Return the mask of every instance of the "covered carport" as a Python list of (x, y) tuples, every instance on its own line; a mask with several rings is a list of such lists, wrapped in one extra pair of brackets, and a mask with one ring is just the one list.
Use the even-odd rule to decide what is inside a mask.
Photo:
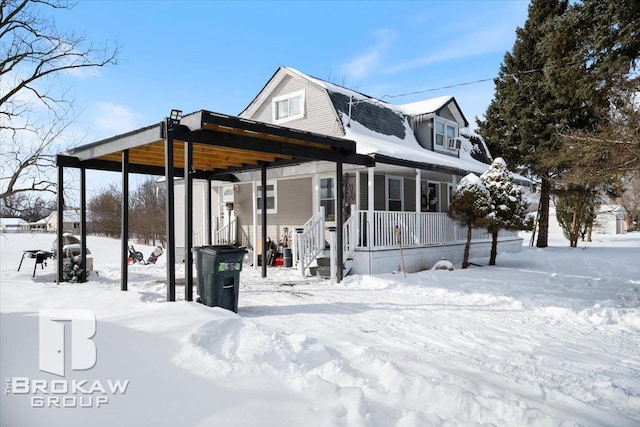
[[(121, 264), (121, 290), (128, 290), (128, 223), (129, 173), (164, 176), (166, 181), (166, 265), (167, 301), (175, 301), (176, 276), (174, 190), (174, 177), (183, 177), (185, 184), (185, 300), (193, 301), (193, 222), (193, 179), (207, 179), (207, 217), (211, 224), (211, 180), (235, 181), (234, 173), (249, 170), (260, 170), (263, 190), (267, 185), (267, 168), (313, 161), (327, 161), (335, 163), (337, 189), (342, 187), (343, 163), (373, 166), (373, 160), (366, 156), (357, 155), (354, 141), (284, 127), (203, 110), (185, 116), (178, 110), (172, 110), (170, 116), (160, 123), (68, 150), (57, 155), (58, 181), (58, 196), (57, 253), (62, 254), (63, 238), (62, 213), (64, 209), (64, 167), (80, 169), (81, 252), (82, 266), (86, 265), (86, 170), (118, 171), (122, 173)], [(337, 248), (343, 245), (342, 227), (337, 227)], [(267, 215), (262, 215), (261, 225), (263, 239), (267, 229)], [(63, 270), (63, 256), (57, 256), (58, 278)], [(338, 225), (343, 222), (342, 210), (337, 208), (336, 218)], [(267, 212), (267, 197), (261, 197), (262, 212)], [(336, 204), (342, 207), (344, 197), (338, 190)], [(342, 251), (338, 250), (338, 266), (343, 264)], [(266, 277), (267, 271), (266, 263), (262, 263), (262, 277)], [(262, 245), (262, 259), (266, 259), (266, 245)], [(342, 280), (342, 269), (338, 268), (338, 281)], [(206, 244), (211, 244), (211, 235), (209, 231)], [(79, 280), (87, 280), (84, 271)]]

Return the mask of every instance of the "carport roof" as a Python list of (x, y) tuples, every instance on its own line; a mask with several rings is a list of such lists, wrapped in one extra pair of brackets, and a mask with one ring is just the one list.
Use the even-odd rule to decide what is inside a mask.
[[(174, 143), (174, 167), (178, 173), (184, 166), (184, 144), (186, 140), (193, 144), (193, 156), (192, 171), (195, 178), (215, 177), (243, 170), (259, 169), (261, 164), (272, 166), (321, 160), (335, 162), (351, 163), (372, 166), (374, 161), (369, 157), (356, 154), (356, 143), (353, 141), (208, 111), (202, 110), (181, 118), (179, 125), (173, 127), (172, 132)], [(165, 139), (167, 131), (166, 120), (159, 123), (71, 149), (58, 155), (58, 166), (81, 167), (90, 169), (120, 171), (122, 167), (122, 153), (128, 149), (129, 172), (157, 175), (165, 175)]]

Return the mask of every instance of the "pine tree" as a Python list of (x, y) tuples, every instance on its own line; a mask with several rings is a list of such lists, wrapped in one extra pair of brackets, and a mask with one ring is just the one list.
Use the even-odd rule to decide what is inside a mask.
[(506, 163), (502, 158), (498, 157), (493, 162), (489, 169), (479, 177), (490, 194), (491, 202), (491, 211), (488, 217), (488, 222), (487, 229), (492, 237), (492, 244), (489, 265), (495, 265), (497, 254), (497, 242), (500, 229), (521, 230), (530, 228), (530, 224), (527, 220), (527, 210), (528, 204), (524, 198), (522, 190), (516, 183), (508, 169)]
[(487, 223), (487, 216), (491, 210), (491, 200), (490, 195), (479, 177), (471, 173), (466, 176), (462, 179), (453, 195), (453, 198), (448, 211), (448, 216), (467, 229), (467, 238), (464, 250), (462, 268), (465, 269), (470, 265), (468, 261), (472, 236), (472, 231), (474, 227), (484, 227)]
[(584, 238), (585, 234), (593, 225), (596, 209), (598, 205), (596, 193), (582, 186), (576, 187), (572, 186), (559, 191), (555, 199), (556, 209), (556, 217), (565, 237), (570, 240), (570, 247), (575, 248), (580, 237)]
[(495, 95), (485, 114), (485, 120), (478, 120), (479, 131), (487, 143), (491, 152), (502, 157), (511, 164), (522, 166), (526, 172), (541, 179), (539, 231), (536, 246), (545, 248), (548, 244), (548, 219), (551, 184), (549, 179), (555, 172), (541, 165), (540, 160), (554, 154), (560, 146), (557, 130), (564, 120), (563, 113), (567, 111), (566, 105), (554, 95), (545, 78), (544, 71), (550, 63), (550, 53), (542, 42), (551, 21), (565, 13), (568, 6), (568, 0), (532, 0), (529, 9), (528, 18), (523, 28), (518, 28), (516, 32), (517, 36), (512, 51), (506, 53), (497, 78), (494, 80), (496, 87)]

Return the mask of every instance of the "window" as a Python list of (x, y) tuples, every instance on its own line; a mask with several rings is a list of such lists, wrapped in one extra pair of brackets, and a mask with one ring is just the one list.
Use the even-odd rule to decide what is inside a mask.
[(442, 148), (457, 149), (456, 141), (457, 131), (457, 125), (451, 122), (446, 122), (439, 119), (435, 121), (435, 146), (438, 148)]
[[(267, 207), (267, 213), (277, 213), (277, 205), (276, 201), (277, 197), (277, 182), (268, 182), (267, 185), (266, 197)], [(261, 212), (262, 206), (262, 185), (257, 185), (256, 191), (257, 195), (256, 204), (258, 213), (263, 213)]]
[(403, 192), (403, 179), (400, 177), (387, 177), (387, 210), (392, 211), (401, 211), (403, 208), (402, 198)]
[(304, 90), (277, 97), (273, 99), (273, 123), (280, 123), (304, 117), (305, 95)]
[(334, 178), (320, 178), (320, 206), (324, 207), (325, 215), (325, 221), (335, 221), (335, 216), (336, 212), (335, 207), (335, 191)]

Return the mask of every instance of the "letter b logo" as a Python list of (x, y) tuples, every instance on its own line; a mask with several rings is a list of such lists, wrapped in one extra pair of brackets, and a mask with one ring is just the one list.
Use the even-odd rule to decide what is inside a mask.
[(65, 375), (65, 324), (61, 321), (70, 321), (71, 327), (71, 369), (76, 370), (86, 370), (94, 367), (97, 359), (96, 346), (91, 339), (96, 333), (96, 317), (90, 310), (40, 310), (39, 315), (39, 370), (61, 376)]

